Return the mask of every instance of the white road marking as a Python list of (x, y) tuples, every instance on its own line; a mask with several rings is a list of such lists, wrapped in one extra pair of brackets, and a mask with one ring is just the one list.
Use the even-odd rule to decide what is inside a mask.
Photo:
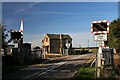
[(76, 59), (80, 59), (82, 57), (87, 55), (80, 55), (80, 56), (72, 58), (71, 57), (72, 60)]
[[(26, 77), (24, 80), (28, 78), (31, 78), (35, 76), (36, 75), (41, 76), (42, 75), (48, 72), (49, 71), (56, 71), (52, 69), (54, 69), (62, 65), (63, 65), (69, 61), (63, 61), (65, 62), (61, 62), (53, 64), (53, 66), (51, 66), (45, 69), (45, 71), (41, 72), (43, 73), (38, 72)], [(87, 56), (85, 55), (79, 55), (81, 56), (71, 58), (68, 60), (73, 60), (71, 59), (75, 60), (73, 59), (79, 59), (84, 56)], [(68, 71), (69, 73), (69, 70), (60, 70), (63, 72), (67, 71), (66, 72)], [(72, 75), (71, 74), (71, 76), (72, 76)], [(38, 76), (36, 76), (36, 77), (37, 77)], [(69, 75), (69, 77), (70, 77), (70, 76)]]
[(34, 68), (24, 68), (19, 70), (45, 70), (49, 68), (36, 68), (32, 67)]
[(61, 72), (71, 72), (71, 70), (61, 70)]
[(55, 72), (59, 70), (57, 70), (46, 70), (49, 72)]
[(41, 73), (39, 72), (33, 74), (28, 76), (24, 79), (22, 80), (28, 79), (26, 78), (30, 78), (36, 75), (40, 75), (39, 76), (44, 74), (49, 71), (51, 71), (56, 68), (66, 63), (66, 60), (65, 62), (61, 62), (54, 64), (56, 65), (51, 66), (45, 71)]

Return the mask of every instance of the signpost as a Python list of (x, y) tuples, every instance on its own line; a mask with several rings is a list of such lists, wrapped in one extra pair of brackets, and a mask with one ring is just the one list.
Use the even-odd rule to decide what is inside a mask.
[(104, 47), (105, 43), (104, 45), (104, 41), (98, 41), (97, 44), (97, 46), (101, 46)]
[(97, 46), (99, 47), (96, 59), (97, 63), (96, 61), (96, 77), (99, 78), (100, 76), (101, 63), (102, 55), (102, 47), (104, 47), (105, 46), (104, 41), (107, 41), (107, 33), (109, 33), (109, 21), (107, 20), (102, 20), (100, 21), (93, 21), (91, 24), (91, 33), (95, 34), (94, 35), (94, 40), (97, 41)]

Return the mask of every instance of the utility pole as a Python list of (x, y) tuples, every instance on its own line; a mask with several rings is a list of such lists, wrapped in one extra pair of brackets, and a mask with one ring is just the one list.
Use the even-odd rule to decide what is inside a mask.
[(62, 34), (60, 34), (60, 55), (62, 52)]
[(70, 54), (69, 53), (70, 44), (67, 39), (66, 41), (67, 53), (66, 55)]
[(88, 40), (88, 53), (89, 51), (89, 38)]

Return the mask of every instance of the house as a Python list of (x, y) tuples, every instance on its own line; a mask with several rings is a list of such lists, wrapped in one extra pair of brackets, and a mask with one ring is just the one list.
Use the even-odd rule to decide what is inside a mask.
[(62, 34), (46, 34), (43, 40), (42, 39), (43, 48), (45, 49), (46, 53), (49, 53), (60, 54), (64, 53), (64, 50), (67, 49), (67, 45), (65, 44), (69, 43), (68, 49), (69, 47), (69, 49), (72, 48), (72, 37), (71, 39), (70, 35)]

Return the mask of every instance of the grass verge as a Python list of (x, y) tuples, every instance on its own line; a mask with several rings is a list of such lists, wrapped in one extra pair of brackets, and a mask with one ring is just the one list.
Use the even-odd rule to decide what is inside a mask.
[(80, 79), (78, 78), (83, 79), (87, 79), (88, 78), (95, 79), (95, 75), (94, 77), (95, 73), (95, 67), (83, 67), (82, 69), (81, 67), (75, 77), (77, 80), (77, 78)]

